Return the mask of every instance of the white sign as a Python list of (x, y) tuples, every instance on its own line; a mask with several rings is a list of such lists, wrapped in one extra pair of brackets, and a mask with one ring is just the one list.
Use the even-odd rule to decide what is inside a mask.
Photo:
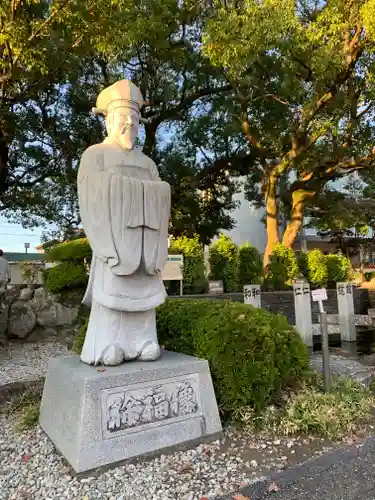
[(327, 294), (327, 292), (325, 288), (321, 288), (323, 289), (319, 289), (311, 291), (312, 298), (313, 302), (319, 302), (324, 301), (328, 299)]
[(164, 268), (161, 274), (163, 281), (183, 281), (183, 255), (168, 255), (168, 258)]

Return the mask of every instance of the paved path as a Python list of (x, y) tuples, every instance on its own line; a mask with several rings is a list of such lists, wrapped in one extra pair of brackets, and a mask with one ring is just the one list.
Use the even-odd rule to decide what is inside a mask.
[[(256, 483), (240, 492), (253, 500), (273, 499), (290, 500), (375, 500), (375, 437), (366, 441), (364, 445), (358, 448), (354, 446), (339, 449), (324, 456), (304, 463), (280, 474), (276, 474), (264, 481)], [(274, 481), (279, 488), (279, 493), (268, 493), (269, 487)], [(225, 500), (229, 500), (233, 496), (226, 496)]]

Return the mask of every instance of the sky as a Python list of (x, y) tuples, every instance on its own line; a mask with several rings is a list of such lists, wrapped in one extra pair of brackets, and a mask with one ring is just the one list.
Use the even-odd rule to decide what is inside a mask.
[(5, 252), (25, 252), (25, 243), (30, 243), (29, 253), (35, 253), (36, 251), (35, 247), (40, 244), (42, 229), (38, 228), (34, 230), (30, 229), (23, 229), (21, 225), (13, 224), (9, 224), (6, 218), (0, 216), (0, 248)]

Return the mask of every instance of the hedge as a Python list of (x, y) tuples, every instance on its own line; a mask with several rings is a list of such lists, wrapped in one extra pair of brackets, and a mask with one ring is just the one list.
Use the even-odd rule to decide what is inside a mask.
[[(168, 299), (157, 311), (157, 325), (159, 342), (166, 349), (202, 358), (208, 360), (219, 405), (222, 411), (229, 415), (242, 406), (252, 406), (257, 412), (276, 399), (282, 390), (290, 384), (302, 379), (308, 368), (308, 356), (306, 347), (294, 327), (290, 326), (285, 317), (246, 305), (229, 301), (218, 301), (207, 299)], [(75, 352), (80, 353), (84, 342), (88, 321), (79, 332), (74, 345)]]
[(210, 247), (209, 252), (209, 257), (211, 270), (210, 277), (211, 280), (219, 280), (223, 282), (224, 292), (229, 293), (238, 291), (238, 248), (231, 238), (222, 234)]
[(72, 261), (74, 262), (63, 262), (49, 269), (44, 272), (44, 282), (46, 289), (52, 293), (56, 293), (77, 288), (85, 288), (88, 282), (88, 275), (87, 270), (83, 263), (79, 263)]
[(275, 245), (269, 259), (268, 272), (268, 280), (274, 290), (283, 290), (287, 284), (290, 286), (297, 277), (299, 273), (299, 270), (295, 253), (292, 249), (287, 247), (280, 243)]
[[(184, 258), (183, 271), (183, 294), (195, 294), (204, 293), (207, 288), (207, 281), (205, 276), (204, 257), (203, 247), (197, 235), (192, 238), (188, 238), (184, 236), (172, 239), (168, 252), (170, 254), (182, 254)], [(175, 281), (175, 286), (179, 288), (179, 283)]]
[(261, 284), (263, 280), (263, 260), (261, 255), (257, 248), (253, 246), (247, 242), (240, 246), (238, 256), (238, 281), (240, 286), (251, 284)]
[(91, 260), (92, 255), (92, 251), (89, 243), (87, 237), (78, 239), (62, 243), (57, 245), (47, 252), (45, 257), (46, 261), (53, 262), (62, 262), (75, 260), (76, 261)]
[(308, 367), (308, 359), (307, 350), (296, 330), (289, 325), (285, 317), (246, 305), (228, 301), (176, 299), (170, 299), (157, 310), (157, 323), (159, 342), (167, 349), (208, 359), (219, 405), (222, 410), (230, 413), (242, 406), (251, 406), (258, 412), (278, 396), (280, 391), (291, 383), (303, 377)]

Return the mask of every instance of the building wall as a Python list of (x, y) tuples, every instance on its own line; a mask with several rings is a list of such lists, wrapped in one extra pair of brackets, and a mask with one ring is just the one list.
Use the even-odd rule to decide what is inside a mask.
[[(242, 188), (241, 192), (235, 196), (235, 200), (239, 202), (239, 205), (237, 209), (233, 211), (231, 215), (236, 222), (236, 227), (229, 231), (224, 231), (224, 233), (231, 237), (236, 244), (240, 245), (246, 242), (248, 242), (253, 245), (262, 253), (264, 252), (267, 241), (267, 235), (265, 225), (261, 220), (265, 213), (265, 209), (255, 209), (245, 198), (244, 189)], [(240, 182), (244, 182), (243, 177)]]

